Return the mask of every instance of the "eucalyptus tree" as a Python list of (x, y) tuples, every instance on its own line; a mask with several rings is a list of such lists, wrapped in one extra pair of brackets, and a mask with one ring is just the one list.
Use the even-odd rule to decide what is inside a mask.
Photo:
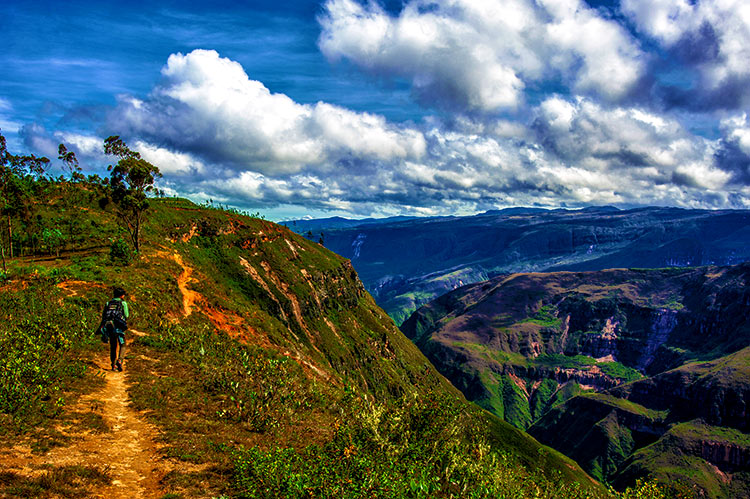
[(127, 230), (136, 253), (140, 250), (140, 236), (146, 212), (150, 208), (148, 194), (155, 190), (154, 181), (161, 176), (160, 169), (142, 158), (139, 152), (131, 150), (119, 136), (111, 136), (104, 140), (104, 150), (107, 155), (115, 156), (120, 158), (116, 165), (107, 166), (110, 172), (109, 183), (111, 198), (115, 205), (117, 213), (123, 225)]

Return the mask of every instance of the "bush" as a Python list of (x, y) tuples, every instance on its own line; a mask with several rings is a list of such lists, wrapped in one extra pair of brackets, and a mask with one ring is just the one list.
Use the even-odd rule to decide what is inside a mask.
[(127, 242), (120, 238), (110, 244), (110, 252), (109, 256), (111, 261), (116, 264), (126, 266), (130, 264), (134, 255)]
[(70, 355), (72, 351), (81, 347), (92, 338), (88, 331), (92, 327), (83, 310), (77, 307), (61, 307), (57, 302), (58, 297), (51, 281), (42, 280), (32, 283), (19, 294), (11, 293), (0, 295), (0, 413), (8, 415), (23, 427), (24, 422), (34, 421), (35, 415), (49, 413), (53, 414), (63, 405), (62, 392), (69, 380), (82, 376), (86, 368), (83, 362)]
[(178, 353), (185, 360), (198, 368), (198, 378), (205, 392), (222, 398), (221, 407), (216, 414), (218, 418), (245, 424), (254, 431), (263, 432), (277, 427), (301, 408), (308, 408), (319, 404), (322, 396), (314, 385), (310, 386), (298, 364), (292, 360), (256, 346), (240, 344), (223, 332), (215, 332), (209, 327), (187, 329), (170, 321), (162, 321), (157, 330), (158, 334), (141, 339), (146, 344), (156, 348)]
[(448, 395), (432, 395), (421, 397), (409, 395), (397, 402), (376, 404), (363, 400), (353, 400), (352, 412), (344, 415), (336, 426), (333, 438), (323, 446), (313, 445), (300, 450), (279, 448), (266, 451), (255, 448), (235, 452), (235, 485), (242, 497), (333, 498), (430, 498), (434, 497), (491, 498), (559, 497), (580, 498), (593, 496), (577, 484), (567, 485), (525, 469), (510, 455), (491, 448), (461, 403)]

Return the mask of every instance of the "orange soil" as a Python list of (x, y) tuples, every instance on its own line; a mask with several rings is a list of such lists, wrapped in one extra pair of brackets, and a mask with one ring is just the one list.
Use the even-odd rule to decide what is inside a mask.
[(57, 287), (65, 291), (68, 297), (78, 296), (80, 290), (88, 288), (105, 288), (107, 287), (101, 284), (75, 280), (67, 280), (57, 284)]

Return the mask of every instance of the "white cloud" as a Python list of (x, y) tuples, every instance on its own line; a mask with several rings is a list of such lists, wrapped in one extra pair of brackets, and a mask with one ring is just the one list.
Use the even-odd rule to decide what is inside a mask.
[(67, 132), (56, 132), (55, 137), (58, 141), (64, 144), (70, 149), (71, 147), (78, 155), (82, 155), (100, 160), (104, 159), (103, 139), (96, 136)]
[[(671, 185), (679, 189), (690, 188), (698, 199), (708, 191), (716, 191), (727, 188), (731, 184), (732, 174), (723, 170), (714, 161), (716, 143), (692, 135), (676, 121), (638, 108), (607, 108), (586, 99), (569, 101), (556, 96), (544, 101), (539, 107), (535, 125), (540, 143), (546, 144), (565, 165), (573, 165), (562, 174), (555, 165), (551, 169), (562, 185), (585, 187), (592, 192), (619, 192), (620, 202), (644, 203), (659, 202), (661, 195), (668, 195), (659, 191), (658, 186)], [(684, 193), (673, 201), (682, 205)]]
[(537, 2), (526, 0), (444, 0), (440, 1), (412, 0), (406, 3), (398, 17), (392, 17), (374, 2), (363, 5), (353, 0), (328, 0), (320, 20), (323, 30), (319, 40), (320, 49), (331, 60), (347, 58), (365, 70), (379, 75), (408, 78), (417, 96), (429, 106), (444, 103), (462, 110), (492, 111), (516, 108), (523, 100), (527, 83), (558, 77), (557, 72), (578, 91), (598, 93), (608, 99), (620, 99), (628, 93), (643, 73), (643, 54), (626, 31), (616, 23), (603, 18), (579, 0), (548, 0)]
[(692, 47), (697, 66), (703, 76), (704, 82), (709, 88), (715, 89), (735, 78), (747, 79), (750, 75), (750, 4), (744, 0), (703, 0), (696, 2), (685, 0), (623, 0), (622, 7), (624, 13), (634, 20), (639, 30), (657, 40), (666, 47), (674, 47), (681, 43), (697, 39), (700, 46)]
[(186, 153), (175, 152), (141, 141), (136, 141), (132, 148), (140, 153), (143, 158), (154, 165), (157, 165), (163, 175), (174, 174), (201, 173), (205, 172), (205, 166), (203, 162)]
[(540, 0), (539, 3), (544, 6), (554, 19), (546, 26), (548, 43), (552, 53), (553, 62), (561, 71), (570, 72), (580, 60), (581, 67), (574, 79), (574, 87), (579, 91), (591, 91), (600, 93), (609, 100), (616, 100), (627, 94), (636, 83), (644, 69), (642, 53), (623, 28), (614, 22), (604, 19), (579, 0)]
[(202, 155), (212, 161), (253, 169), (268, 175), (294, 173), (307, 167), (330, 168), (330, 163), (342, 155), (369, 161), (388, 161), (419, 157), (424, 151), (424, 140), (420, 133), (388, 124), (383, 117), (365, 113), (357, 113), (326, 103), (311, 105), (298, 104), (285, 95), (271, 93), (262, 83), (249, 79), (239, 63), (221, 57), (214, 51), (196, 50), (188, 54), (172, 54), (162, 72), (164, 80), (145, 101), (124, 96), (112, 120), (114, 126), (125, 127), (127, 133), (169, 144), (171, 149), (186, 149)]
[(15, 133), (24, 125), (16, 120), (9, 118), (13, 111), (13, 107), (10, 101), (0, 96), (0, 133), (6, 136), (10, 133)]
[(720, 124), (726, 138), (730, 141), (735, 142), (741, 151), (750, 157), (750, 120), (748, 119), (747, 112), (742, 114), (724, 119)]
[[(301, 105), (285, 95), (271, 93), (263, 84), (249, 79), (240, 65), (211, 51), (197, 51), (171, 56), (163, 71), (164, 79), (145, 100), (123, 96), (111, 122), (126, 124), (125, 139), (165, 173), (164, 186), (203, 201), (208, 198), (250, 209), (297, 205), (321, 213), (326, 211), (363, 215), (469, 213), (501, 206), (580, 206), (590, 204), (672, 204), (682, 206), (734, 206), (745, 201), (733, 175), (715, 162), (717, 143), (694, 136), (673, 119), (644, 108), (601, 104), (588, 97), (551, 96), (532, 109), (533, 121), (528, 125), (503, 119), (429, 118), (419, 125), (390, 123), (382, 116), (357, 112), (322, 102), (312, 105)], [(726, 122), (725, 135), (741, 141), (748, 126), (745, 116)], [(71, 142), (85, 146), (84, 137)]]

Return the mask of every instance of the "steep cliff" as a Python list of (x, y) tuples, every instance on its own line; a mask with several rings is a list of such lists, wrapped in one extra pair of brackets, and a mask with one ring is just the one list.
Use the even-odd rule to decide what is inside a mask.
[[(420, 308), (402, 326), (402, 330), (467, 397), (577, 460), (594, 476), (624, 484), (634, 477), (648, 475), (643, 459), (631, 466), (630, 461), (638, 450), (658, 441), (676, 424), (699, 419), (712, 428), (729, 427), (739, 432), (748, 432), (748, 362), (750, 289), (750, 263), (729, 267), (611, 270), (596, 272), (559, 272), (543, 274), (515, 274), (460, 288)], [(708, 441), (694, 457), (716, 467), (723, 458), (718, 455), (743, 456), (742, 449), (715, 450)], [(732, 480), (741, 486), (745, 481), (741, 472)], [(703, 490), (707, 489), (697, 481), (692, 483)]]

